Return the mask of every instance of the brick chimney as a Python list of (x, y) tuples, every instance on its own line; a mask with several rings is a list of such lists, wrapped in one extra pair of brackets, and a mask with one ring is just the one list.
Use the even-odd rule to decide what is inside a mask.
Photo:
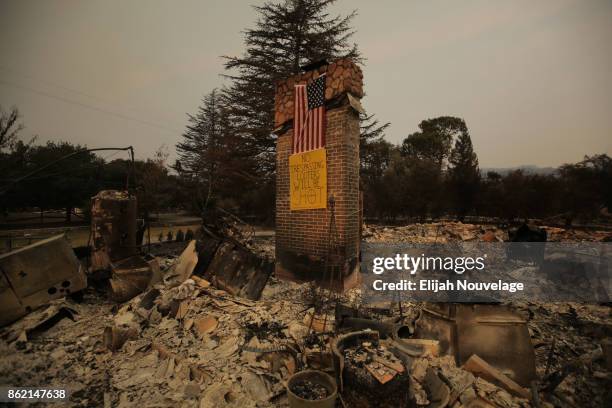
[(355, 286), (359, 281), (360, 219), (359, 166), (359, 148), (360, 130), (359, 125), (360, 99), (363, 95), (361, 69), (349, 59), (341, 59), (276, 83), (275, 106), (275, 132), (277, 136), (276, 225), (276, 276), (282, 279), (297, 281), (321, 281), (325, 276), (325, 285), (329, 284), (330, 275), (324, 273), (330, 242), (331, 205), (324, 208), (297, 210), (290, 210), (290, 182), (289, 157), (293, 154), (292, 148), (294, 105), (294, 85), (307, 84), (326, 72), (326, 90), (325, 94), (326, 122), (327, 201), (332, 198), (335, 215), (337, 255), (327, 262), (336, 265), (335, 280), (335, 287), (342, 290)]

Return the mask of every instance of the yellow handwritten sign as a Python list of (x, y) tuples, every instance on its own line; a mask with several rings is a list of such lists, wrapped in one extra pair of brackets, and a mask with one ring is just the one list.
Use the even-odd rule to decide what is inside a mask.
[(294, 154), (289, 157), (290, 185), (290, 210), (298, 210), (326, 208), (327, 202), (327, 182), (326, 159), (326, 151), (325, 148), (303, 153)]

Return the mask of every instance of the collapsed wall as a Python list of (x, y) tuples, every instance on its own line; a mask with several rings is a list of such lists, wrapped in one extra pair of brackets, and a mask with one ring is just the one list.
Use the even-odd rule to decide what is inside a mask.
[[(326, 265), (334, 264), (340, 271), (341, 278), (335, 281), (342, 288), (353, 286), (358, 282), (360, 231), (359, 168), (359, 112), (362, 111), (359, 100), (363, 95), (361, 69), (349, 59), (342, 59), (330, 64), (325, 64), (277, 83), (275, 98), (275, 132), (278, 136), (277, 143), (276, 216), (276, 274), (279, 278), (298, 281), (322, 280), (325, 276)], [(324, 73), (325, 77), (324, 107), (324, 145), (326, 168), (326, 196), (322, 208), (291, 209), (290, 158), (294, 153), (295, 84), (310, 84)], [(330, 222), (333, 207), (337, 232), (335, 240), (330, 237)], [(330, 246), (333, 240), (337, 249), (333, 257), (329, 257)]]

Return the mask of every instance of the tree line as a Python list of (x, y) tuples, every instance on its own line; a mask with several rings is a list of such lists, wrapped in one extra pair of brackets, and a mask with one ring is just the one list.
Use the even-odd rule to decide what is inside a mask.
[[(24, 127), (18, 109), (14, 107), (5, 112), (0, 105), (0, 220), (10, 212), (20, 212), (34, 208), (41, 212), (48, 210), (64, 210), (66, 220), (70, 221), (75, 214), (75, 209), (82, 209), (86, 219), (90, 208), (90, 199), (100, 190), (113, 189), (122, 190), (128, 187), (136, 194), (142, 215), (149, 214), (153, 216), (160, 210), (178, 207), (181, 200), (186, 200), (188, 193), (177, 176), (172, 174), (167, 167), (167, 152), (161, 147), (151, 159), (132, 161), (128, 158), (112, 158), (123, 152), (109, 152), (106, 159), (86, 150), (84, 146), (63, 141), (50, 141), (44, 144), (38, 144), (35, 137), (25, 141), (20, 137)], [(43, 172), (35, 172), (46, 166)]]
[[(453, 117), (440, 117), (421, 121), (418, 131), (407, 136), (401, 144), (394, 145), (385, 140), (382, 133), (362, 139), (360, 154), (360, 174), (361, 188), (364, 193), (364, 214), (366, 218), (384, 221), (401, 219), (424, 220), (429, 218), (478, 216), (509, 220), (532, 218), (551, 219), (566, 223), (577, 221), (610, 220), (608, 211), (612, 203), (612, 159), (606, 154), (587, 156), (581, 162), (563, 165), (550, 174), (537, 174), (518, 169), (503, 174), (493, 171), (481, 172), (465, 120)], [(229, 179), (247, 177), (233, 172), (242, 164), (214, 160), (229, 147), (220, 142), (216, 149), (204, 149), (212, 158), (201, 163), (210, 167), (203, 170), (210, 180), (199, 180), (199, 174), (182, 170), (178, 175), (168, 170), (166, 150), (160, 148), (152, 159), (131, 161), (124, 158), (106, 160), (90, 152), (84, 152), (49, 167), (44, 172), (14, 184), (15, 180), (72, 153), (83, 151), (84, 147), (66, 142), (50, 142), (38, 145), (32, 140), (25, 142), (16, 138), (23, 127), (17, 120), (7, 127), (7, 117), (19, 118), (18, 110), (0, 114), (0, 135), (17, 130), (11, 138), (5, 138), (0, 149), (0, 211), (4, 213), (32, 208), (43, 210), (64, 208), (68, 221), (75, 208), (89, 209), (90, 198), (102, 189), (124, 189), (128, 183), (137, 196), (142, 217), (154, 217), (155, 213), (167, 209), (184, 209), (199, 215), (203, 207), (236, 197), (265, 193), (261, 191), (233, 191)], [(235, 212), (265, 221), (271, 209), (254, 201), (249, 206), (232, 208)], [(264, 202), (274, 201), (272, 190)], [(214, 93), (205, 106), (212, 108)]]
[(495, 171), (481, 172), (466, 123), (463, 119), (454, 117), (440, 117), (421, 121), (418, 131), (407, 136), (398, 147), (379, 137), (363, 144), (361, 151), (361, 187), (364, 192), (364, 213), (366, 217), (382, 220), (405, 218), (419, 220), (443, 217), (452, 217), (463, 221), (467, 216), (490, 217), (509, 221), (533, 218), (546, 219), (567, 224), (597, 220), (610, 221), (608, 209), (612, 208), (612, 159), (606, 154), (586, 156), (581, 162), (563, 165), (550, 174), (539, 174), (517, 169), (504, 174)]

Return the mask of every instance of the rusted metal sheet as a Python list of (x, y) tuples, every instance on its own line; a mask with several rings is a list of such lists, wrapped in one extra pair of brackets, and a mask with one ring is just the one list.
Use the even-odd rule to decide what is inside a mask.
[(146, 261), (140, 256), (136, 255), (118, 262), (112, 265), (112, 274), (110, 283), (113, 299), (119, 302), (127, 301), (145, 290), (149, 286), (154, 274), (151, 264)]
[(0, 325), (8, 324), (51, 300), (82, 290), (87, 286), (87, 280), (85, 274), (72, 249), (64, 235), (58, 235), (8, 253), (0, 255)]
[(209, 266), (203, 276), (207, 280), (217, 287), (224, 290), (233, 295), (247, 298), (253, 300), (258, 300), (273, 270), (273, 263), (267, 259), (258, 256), (249, 250), (235, 243), (229, 242), (224, 242), (218, 248)]
[(440, 341), (440, 352), (454, 356), (458, 365), (462, 365), (475, 353), (522, 386), (529, 386), (530, 382), (536, 378), (535, 365), (535, 355), (525, 320), (505, 306), (485, 304), (433, 304), (423, 309), (421, 314), (416, 323), (415, 338), (434, 339)]
[(125, 191), (103, 190), (92, 198), (91, 230), (92, 236), (92, 243), (91, 266), (93, 271), (110, 268), (112, 262), (130, 257), (137, 253), (137, 204), (136, 197)]

